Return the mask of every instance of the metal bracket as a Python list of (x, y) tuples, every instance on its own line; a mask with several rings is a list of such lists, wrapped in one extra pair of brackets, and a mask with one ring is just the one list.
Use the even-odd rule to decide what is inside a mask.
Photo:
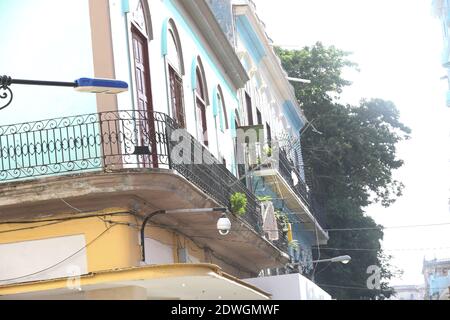
[(5, 76), (1, 76), (0, 79), (0, 110), (4, 109), (10, 105), (13, 99), (13, 93), (9, 87), (11, 85), (12, 81), (11, 77)]

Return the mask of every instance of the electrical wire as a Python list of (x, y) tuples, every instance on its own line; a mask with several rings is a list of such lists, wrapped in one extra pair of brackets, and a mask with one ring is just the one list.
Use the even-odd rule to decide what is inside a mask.
[(425, 224), (419, 225), (413, 225), (393, 226), (387, 227), (379, 226), (381, 227), (361, 228), (340, 228), (330, 229), (326, 229), (324, 230), (330, 232), (349, 231), (365, 231), (376, 230), (380, 230), (401, 229), (416, 228), (431, 227), (446, 226), (450, 226), (450, 222), (446, 222), (448, 223)]
[[(238, 240), (233, 240), (226, 238), (221, 237), (201, 236), (186, 236), (184, 237), (191, 238), (214, 240), (233, 243), (244, 243), (248, 244), (248, 241)], [(443, 250), (450, 250), (450, 247), (437, 247), (435, 248), (408, 248), (386, 249), (382, 249), (385, 251), (420, 251)], [(320, 250), (346, 251), (378, 251), (383, 248), (331, 248), (321, 247)], [(160, 228), (165, 229), (170, 231), (174, 231), (174, 228), (170, 226), (162, 224), (158, 224), (152, 223), (151, 226)], [(107, 221), (107, 222), (125, 225), (132, 227), (134, 226), (126, 223), (118, 223), (111, 221)], [(201, 230), (199, 229), (187, 229), (190, 230)], [(313, 249), (318, 250), (314, 246)], [(207, 230), (213, 230), (212, 228)], [(235, 230), (231, 232), (236, 232)]]
[[(89, 214), (80, 210), (69, 204), (65, 200), (61, 199), (66, 205), (80, 213), (85, 213), (88, 215), (73, 217), (75, 216), (61, 218), (41, 219), (32, 220), (10, 221), (0, 222), (0, 225), (9, 224), (29, 224), (49, 222), (63, 221), (67, 221), (81, 219), (87, 219), (87, 218), (124, 215), (132, 215), (136, 217), (135, 213), (128, 211), (111, 213), (95, 214)], [(324, 229), (325, 231), (330, 232), (362, 231), (381, 230), (405, 229), (412, 228), (436, 227), (445, 226), (450, 226), (450, 221), (445, 223), (426, 224), (410, 225), (394, 226), (382, 227), (384, 226), (365, 228), (336, 228)], [(298, 224), (300, 225), (305, 223), (299, 222), (290, 222), (295, 225)], [(244, 232), (251, 232), (251, 230), (238, 230)], [(291, 212), (291, 214), (300, 214), (297, 212)]]
[[(83, 210), (80, 209), (72, 205), (65, 200), (61, 198), (58, 199), (60, 200), (68, 207), (74, 210), (78, 213), (83, 213)], [(100, 216), (96, 218), (100, 219), (99, 220), (103, 221), (103, 220)], [(105, 227), (107, 227), (107, 225), (105, 222)]]
[[(379, 289), (381, 290), (375, 289), (370, 289), (366, 287), (350, 286), (332, 285), (328, 284), (324, 284), (316, 283), (317, 286), (323, 287), (336, 288), (341, 289), (358, 290), (362, 290), (382, 292), (392, 292), (392, 290), (387, 290)], [(443, 287), (441, 288), (433, 288), (437, 290), (442, 290), (449, 289), (449, 287)]]
[[(320, 243), (318, 233), (317, 223), (314, 223), (316, 239), (316, 247), (318, 257), (317, 255), (317, 260), (320, 260), (321, 258), (321, 254)], [(313, 268), (312, 275), (314, 278), (318, 264), (319, 263), (316, 263)]]
[(372, 248), (330, 248), (322, 247), (321, 250), (342, 251), (377, 251), (381, 250), (386, 251), (422, 251), (443, 250), (450, 250), (450, 247), (445, 247), (425, 248), (402, 248), (390, 249), (378, 248), (380, 249)]
[(83, 219), (94, 218), (109, 216), (130, 216), (130, 215), (134, 216), (136, 215), (132, 212), (128, 211), (122, 211), (124, 212), (104, 213), (88, 214), (81, 216), (75, 216), (60, 218), (39, 219), (33, 220), (8, 221), (0, 222), (0, 225), (10, 225), (31, 224), (49, 222), (64, 221), (62, 222), (67, 221)]
[(77, 255), (85, 250), (100, 239), (101, 238), (114, 227), (117, 225), (114, 225), (109, 227), (105, 230), (98, 236), (82, 248), (78, 250), (66, 258), (53, 265), (39, 271), (22, 276), (8, 279), (0, 279), (0, 282), (7, 282), (19, 280), (34, 276), (42, 273), (52, 269), (58, 266), (71, 259)]
[(42, 228), (49, 226), (60, 224), (64, 223), (66, 221), (56, 221), (58, 222), (53, 222), (41, 225), (29, 227), (23, 228), (21, 228), (9, 230), (0, 231), (0, 234), (5, 234), (15, 232), (23, 231), (27, 230), (31, 230), (35, 229)]
[[(388, 251), (420, 251), (443, 250), (450, 250), (450, 247), (423, 248), (406, 248), (386, 249), (378, 248), (380, 249), (374, 248), (331, 248), (321, 247), (320, 250), (346, 251), (377, 251), (381, 250)], [(233, 240), (221, 237), (196, 236), (190, 236), (193, 238), (215, 240), (226, 242), (237, 243), (248, 243), (248, 241), (238, 240)], [(173, 231), (174, 230), (170, 226), (160, 225), (155, 225), (155, 226)], [(318, 250), (314, 246), (313, 249)], [(235, 230), (231, 232), (236, 232)], [(197, 230), (199, 229), (194, 229)], [(212, 230), (214, 229), (209, 229)]]
[[(3, 234), (41, 228), (69, 221), (92, 218), (100, 218), (104, 223), (105, 219), (101, 217), (114, 216), (126, 216), (130, 215), (138, 218), (136, 215), (130, 212), (116, 212), (118, 213), (96, 214), (83, 216), (37, 220), (23, 221), (16, 221), (2, 222), (1, 224), (14, 225), (42, 223), (49, 222), (48, 224), (27, 227), (25, 228), (20, 228), (9, 230), (0, 231), (0, 234)], [(396, 229), (428, 227), (432, 227), (448, 225), (447, 222), (443, 224), (419, 225), (388, 227), (390, 229)], [(178, 226), (176, 230), (195, 231), (213, 231), (217, 228), (182, 227)], [(252, 230), (241, 228), (239, 229), (235, 227), (231, 232), (238, 233), (253, 233)], [(348, 228), (347, 231), (355, 230), (355, 231), (380, 230), (376, 228)], [(327, 248), (321, 247), (322, 250), (355, 250), (355, 248)], [(447, 248), (411, 248), (411, 250), (424, 250), (445, 249)], [(380, 250), (375, 248), (359, 248), (360, 251), (367, 250), (365, 251), (374, 250)], [(387, 251), (394, 251), (409, 250), (406, 248), (404, 249), (384, 249)], [(332, 231), (345, 231), (342, 229), (328, 229)], [(111, 223), (114, 221), (106, 221)], [(298, 224), (293, 222), (290, 224)], [(271, 230), (275, 232), (279, 230)], [(164, 226), (163, 224), (158, 226)]]
[(316, 285), (320, 287), (331, 288), (343, 289), (358, 290), (374, 291), (381, 292), (392, 292), (392, 290), (385, 290), (379, 289), (381, 290), (374, 289), (370, 289), (366, 287), (348, 286), (332, 285), (316, 283)]
[(79, 213), (83, 213), (83, 211), (75, 207), (70, 204), (65, 200), (61, 198), (58, 199), (61, 200), (65, 205), (74, 210), (78, 212)]
[[(84, 250), (85, 250), (102, 237), (110, 230), (114, 227), (121, 225), (137, 229), (140, 226), (127, 223), (116, 222), (107, 220), (102, 220), (106, 223), (113, 224), (104, 231), (97, 237), (84, 247), (69, 256), (61, 261), (47, 268), (24, 276), (0, 280), (0, 282), (8, 282), (27, 278), (48, 271), (69, 260)], [(218, 237), (196, 236), (188, 236), (184, 234), (182, 235), (189, 239), (200, 248), (204, 250), (205, 248), (197, 243), (194, 239), (207, 239), (230, 242), (237, 243), (249, 243), (246, 241), (232, 240)], [(441, 248), (414, 248), (392, 249), (383, 249), (386, 251), (420, 251), (433, 250), (450, 249), (450, 247), (443, 247)], [(321, 248), (321, 250), (352, 251), (377, 251), (381, 249), (355, 248)], [(5, 231), (1, 233), (12, 232), (18, 230), (37, 228), (43, 227), (64, 222), (68, 220), (75, 220), (72, 218), (70, 219), (62, 219), (59, 221), (54, 221), (48, 224), (13, 230)], [(318, 284), (319, 286), (337, 288), (359, 290), (370, 290), (362, 287), (349, 287)], [(154, 226), (173, 231), (173, 229), (169, 226), (151, 224)], [(318, 272), (314, 269), (315, 276), (319, 274), (329, 267), (329, 265)], [(221, 261), (224, 259), (218, 256), (212, 251), (213, 256)], [(76, 219), (83, 219), (87, 217), (79, 217)], [(239, 267), (228, 264), (234, 267)]]
[(316, 276), (320, 274), (331, 266), (332, 262), (329, 262), (326, 267), (325, 267), (319, 271), (315, 273), (314, 272), (314, 276)]
[[(100, 217), (123, 215), (133, 215), (137, 219), (138, 217), (132, 213), (128, 212), (116, 212), (118, 213), (101, 214), (89, 215), (77, 217), (60, 218), (40, 220), (13, 222), (6, 222), (1, 224), (25, 224), (49, 222), (49, 223), (41, 225), (9, 230), (0, 231), (0, 234), (3, 234), (28, 230), (42, 228), (49, 226), (63, 223), (68, 221), (75, 220), (86, 219), (94, 217), (100, 218), (105, 223), (128, 226), (130, 227), (139, 228), (138, 224), (134, 225), (127, 223), (121, 223), (108, 220)], [(391, 252), (408, 252), (421, 251), (444, 250), (450, 250), (450, 247), (433, 247), (429, 248), (407, 248), (383, 249), (384, 251)], [(339, 251), (378, 251), (383, 248), (334, 248), (320, 247), (320, 250)], [(218, 237), (210, 237), (194, 236), (192, 238), (217, 240), (238, 243), (247, 243), (247, 241), (231, 240)], [(429, 227), (447, 225), (446, 223), (444, 224), (414, 225), (391, 227), (389, 228), (406, 228)], [(196, 231), (217, 230), (214, 228), (201, 228), (177, 227), (178, 229)], [(251, 230), (241, 229), (235, 229), (231, 232), (240, 233), (251, 233)], [(151, 224), (154, 226), (168, 229), (174, 232), (174, 229), (166, 225), (159, 225)], [(368, 228), (356, 228), (356, 230), (366, 229)], [(374, 227), (369, 229), (375, 229)]]

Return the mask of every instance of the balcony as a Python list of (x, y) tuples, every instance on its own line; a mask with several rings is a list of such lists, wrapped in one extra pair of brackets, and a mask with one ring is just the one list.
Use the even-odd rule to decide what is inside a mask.
[(277, 190), (284, 199), (287, 205), (292, 211), (296, 213), (307, 229), (317, 234), (319, 239), (319, 244), (326, 244), (329, 238), (327, 233), (324, 229), (326, 226), (326, 215), (324, 210), (311, 194), (296, 167), (288, 157), (285, 151), (282, 149), (278, 152), (279, 157), (278, 161), (272, 162), (267, 165), (260, 166), (252, 173), (258, 177), (263, 177), (267, 183)]
[[(170, 205), (177, 207), (198, 204), (230, 207), (230, 196), (237, 192), (246, 194), (248, 202), (246, 213), (242, 218), (234, 216), (232, 220), (235, 232), (230, 235), (231, 243), (225, 238), (204, 242), (216, 249), (224, 256), (241, 251), (240, 258), (246, 258), (248, 266), (256, 267), (254, 261), (261, 261), (264, 268), (288, 262), (286, 241), (281, 240), (286, 237), (282, 234), (279, 241), (270, 242), (264, 239), (260, 203), (252, 192), (240, 181), (201, 144), (184, 129), (180, 130), (175, 122), (166, 114), (131, 111), (118, 111), (67, 117), (0, 127), (0, 183), (4, 183), (1, 191), (4, 197), (0, 207), (7, 208), (0, 211), (3, 217), (26, 210), (36, 210), (39, 206), (45, 210), (56, 207), (58, 196), (52, 193), (64, 192), (66, 188), (73, 188), (73, 198), (84, 204), (89, 196), (99, 205), (99, 195), (105, 198), (105, 204), (112, 204), (125, 194), (145, 199), (159, 208)], [(208, 237), (212, 236), (213, 217), (197, 219), (195, 229), (187, 216), (174, 221), (162, 217), (160, 222), (176, 228), (182, 225), (184, 234), (201, 237), (201, 224), (209, 225)], [(31, 199), (25, 192), (36, 194), (37, 188), (42, 199), (42, 205)], [(13, 210), (14, 204), (20, 208)]]

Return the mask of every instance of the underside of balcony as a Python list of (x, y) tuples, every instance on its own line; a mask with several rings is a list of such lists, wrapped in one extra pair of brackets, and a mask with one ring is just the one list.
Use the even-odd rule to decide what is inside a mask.
[[(7, 183), (0, 185), (0, 221), (11, 221), (44, 218), (57, 214), (78, 214), (75, 210), (68, 207), (67, 203), (83, 212), (93, 212), (113, 207), (121, 208), (125, 207), (141, 215), (160, 209), (209, 208), (217, 207), (221, 205), (179, 174), (171, 170), (161, 169), (123, 169), (110, 172), (91, 172)], [(221, 213), (201, 213), (193, 215), (160, 215), (152, 219), (152, 223), (168, 228), (194, 239), (196, 243), (211, 250), (226, 261), (232, 261), (244, 271), (254, 274), (260, 272), (261, 269), (279, 267), (289, 262), (289, 256), (277, 248), (270, 242), (262, 237), (248, 221), (231, 214), (232, 228), (230, 234), (224, 237), (219, 235), (216, 226)]]
[(278, 193), (280, 197), (284, 200), (288, 208), (297, 215), (307, 230), (308, 230), (316, 234), (320, 245), (326, 245), (329, 239), (328, 233), (323, 228), (320, 222), (311, 211), (306, 199), (303, 199), (285, 179), (278, 169), (266, 168), (262, 168), (254, 172), (254, 176), (263, 178), (265, 183)]

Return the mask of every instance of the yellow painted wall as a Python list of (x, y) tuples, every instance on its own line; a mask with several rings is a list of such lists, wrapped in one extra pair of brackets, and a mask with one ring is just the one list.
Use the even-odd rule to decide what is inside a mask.
[[(89, 216), (98, 215), (98, 217), (83, 218), (79, 214), (79, 219), (75, 219), (61, 222), (41, 222), (30, 224), (0, 224), (0, 244), (4, 244), (53, 238), (77, 235), (85, 235), (87, 247), (88, 268), (89, 272), (101, 271), (126, 268), (140, 265), (141, 255), (141, 248), (139, 244), (139, 229), (141, 221), (131, 214), (114, 215), (113, 213), (126, 212), (126, 209), (115, 208), (88, 214)], [(174, 261), (178, 262), (178, 248), (188, 248), (189, 254), (201, 262), (205, 262), (205, 252), (190, 240), (172, 231), (151, 226), (146, 229), (146, 236), (173, 248)], [(53, 216), (51, 219), (74, 218), (74, 214), (70, 215), (65, 214), (57, 217)]]
[[(61, 222), (44, 222), (29, 224), (16, 224), (10, 225), (0, 224), (0, 244), (14, 243), (19, 242), (38, 240), (76, 235), (84, 235), (88, 246), (86, 251), (88, 259), (88, 268), (90, 272), (135, 266), (139, 260), (139, 247), (137, 235), (134, 229), (122, 224), (115, 225), (108, 222), (104, 222), (101, 218), (107, 221), (118, 223), (136, 224), (134, 217), (129, 215), (113, 216), (106, 215), (112, 212), (124, 212), (125, 210), (115, 209), (98, 212), (98, 214), (106, 214), (103, 216), (86, 218)], [(67, 215), (58, 217), (51, 217), (57, 219), (69, 217)], [(18, 230), (25, 228), (27, 230)]]
[[(85, 214), (90, 216), (95, 215), (95, 217), (82, 218), (82, 215), (66, 214), (51, 217), (51, 219), (72, 218), (77, 217), (73, 220), (58, 222), (39, 222), (31, 224), (0, 224), (0, 244), (5, 244), (78, 235), (84, 235), (87, 247), (87, 261), (89, 273), (141, 266), (141, 249), (139, 242), (141, 220), (130, 214), (124, 214), (128, 209), (115, 208), (93, 213)], [(216, 258), (207, 258), (205, 250), (197, 245), (191, 240), (171, 230), (161, 228), (150, 225), (146, 230), (146, 237), (153, 239), (173, 248), (174, 261), (178, 264), (178, 248), (187, 248), (190, 256), (202, 263), (213, 263), (219, 265), (227, 272), (238, 277), (246, 277), (240, 270), (235, 268)]]

